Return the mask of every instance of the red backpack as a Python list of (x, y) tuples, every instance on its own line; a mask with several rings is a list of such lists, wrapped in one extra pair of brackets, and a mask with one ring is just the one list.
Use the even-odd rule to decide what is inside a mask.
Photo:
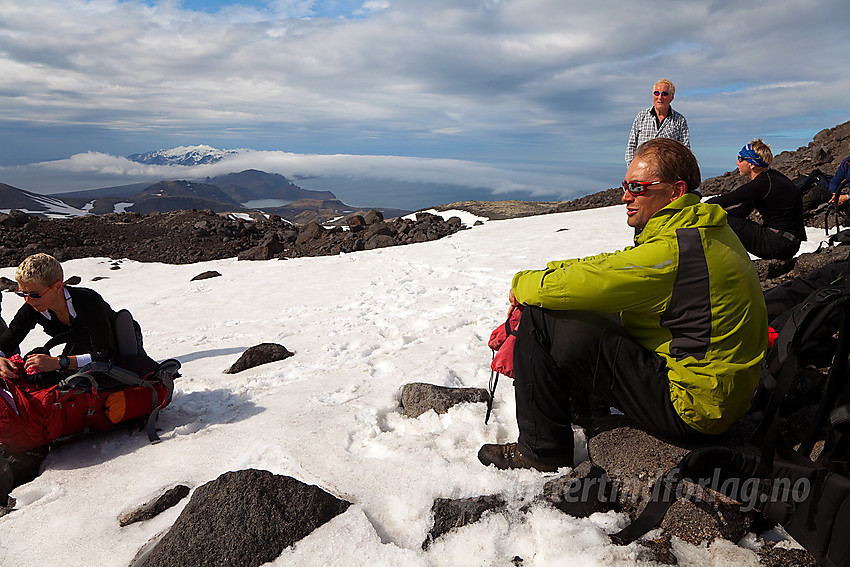
[[(148, 416), (149, 434), (151, 441), (159, 441), (153, 428), (159, 410), (171, 401), (173, 379), (180, 364), (173, 359), (157, 365), (156, 369), (141, 377), (129, 371), (103, 363), (93, 362), (86, 368), (56, 386), (44, 388), (24, 379), (23, 362), (19, 357), (20, 378), (2, 381), (3, 398), (0, 402), (0, 447), (13, 453), (26, 451), (64, 438), (91, 431), (107, 431), (119, 424)], [(111, 382), (111, 387), (104, 387), (97, 382)]]

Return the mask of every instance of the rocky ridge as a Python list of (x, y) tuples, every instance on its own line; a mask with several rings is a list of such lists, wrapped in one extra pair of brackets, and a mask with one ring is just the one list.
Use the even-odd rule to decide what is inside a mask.
[(265, 260), (336, 254), (439, 239), (464, 228), (458, 216), (447, 219), (427, 213), (416, 213), (415, 220), (399, 217), (386, 221), (378, 210), (348, 216), (345, 226), (326, 227), (314, 221), (301, 225), (292, 224), (278, 216), (219, 214), (209, 210), (187, 210), (146, 215), (138, 213), (114, 213), (51, 220), (14, 210), (7, 214), (0, 213), (0, 227), (3, 237), (0, 247), (0, 266), (17, 266), (25, 257), (38, 252), (48, 252), (61, 261), (89, 257), (125, 258), (138, 261), (183, 264), (235, 257), (247, 260)]

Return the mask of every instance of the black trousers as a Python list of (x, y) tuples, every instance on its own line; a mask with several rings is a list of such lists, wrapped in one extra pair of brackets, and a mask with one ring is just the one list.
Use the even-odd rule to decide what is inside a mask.
[(788, 259), (793, 257), (799, 249), (801, 241), (792, 235), (769, 228), (746, 219), (728, 215), (727, 221), (742, 243), (747, 251), (763, 259)]
[(610, 318), (597, 313), (574, 311), (551, 311), (528, 306), (523, 313), (514, 350), (514, 376), (520, 452), (547, 464), (562, 466), (573, 464), (573, 436), (571, 412), (571, 391), (576, 387), (584, 389), (621, 411), (651, 433), (673, 440), (703, 441), (710, 437), (692, 428), (680, 418), (671, 401), (665, 361), (661, 356), (644, 348), (628, 335), (620, 324)]

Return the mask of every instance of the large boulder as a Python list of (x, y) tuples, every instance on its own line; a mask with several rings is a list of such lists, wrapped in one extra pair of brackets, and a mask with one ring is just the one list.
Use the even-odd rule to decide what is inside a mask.
[[(697, 446), (666, 442), (645, 432), (621, 416), (610, 416), (598, 432), (588, 440), (588, 450), (592, 463), (602, 468), (615, 486), (617, 505), (634, 518), (651, 499), (659, 497), (653, 491), (656, 481), (676, 466), (686, 454)], [(742, 511), (745, 507), (719, 493), (695, 484), (687, 483), (682, 490), (683, 497), (676, 500), (667, 512), (660, 525), (666, 532), (696, 545), (719, 538), (737, 542), (748, 532), (755, 520), (755, 513)], [(736, 429), (716, 441), (719, 444), (738, 446), (746, 436), (745, 431)]]
[(219, 567), (255, 567), (274, 560), (287, 548), (347, 509), (351, 503), (335, 497), (317, 486), (309, 485), (291, 477), (275, 475), (267, 471), (249, 469), (225, 473), (216, 479), (196, 489), (190, 500), (172, 527), (136, 564), (140, 567), (204, 567), (212, 565)]

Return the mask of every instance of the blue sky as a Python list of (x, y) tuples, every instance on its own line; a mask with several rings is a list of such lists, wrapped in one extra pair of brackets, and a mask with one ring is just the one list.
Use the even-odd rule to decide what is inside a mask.
[[(385, 0), (342, 1), (280, 0), (234, 2), (189, 0), (0, 0), (0, 182), (47, 193), (136, 182), (158, 176), (188, 177), (189, 172), (148, 170), (127, 162), (122, 156), (158, 149), (205, 144), (224, 149), (250, 148), (263, 167), (287, 176), (345, 176), (360, 188), (373, 183), (414, 194), (418, 183), (453, 185), (486, 194), (551, 200), (569, 198), (617, 185), (625, 172), (624, 145), (634, 114), (650, 105), (652, 84), (663, 75), (678, 86), (673, 106), (689, 119), (692, 146), (707, 178), (733, 169), (737, 149), (754, 137), (764, 138), (777, 153), (807, 144), (818, 131), (850, 120), (850, 75), (845, 73), (848, 48), (845, 0), (677, 0), (571, 2), (560, 0)], [(429, 197), (424, 184), (416, 198), (425, 203)]]
[[(357, 13), (365, 2), (360, 1), (332, 0), (309, 2), (278, 2), (259, 0), (242, 0), (238, 2), (223, 0), (182, 0), (177, 4), (184, 9), (214, 14), (225, 8), (252, 8), (260, 11), (269, 12), (279, 11), (284, 8), (291, 12), (296, 11), (300, 12), (301, 17), (305, 16), (323, 18), (356, 18), (361, 16)], [(145, 3), (150, 6), (156, 6), (159, 2), (149, 0)]]

